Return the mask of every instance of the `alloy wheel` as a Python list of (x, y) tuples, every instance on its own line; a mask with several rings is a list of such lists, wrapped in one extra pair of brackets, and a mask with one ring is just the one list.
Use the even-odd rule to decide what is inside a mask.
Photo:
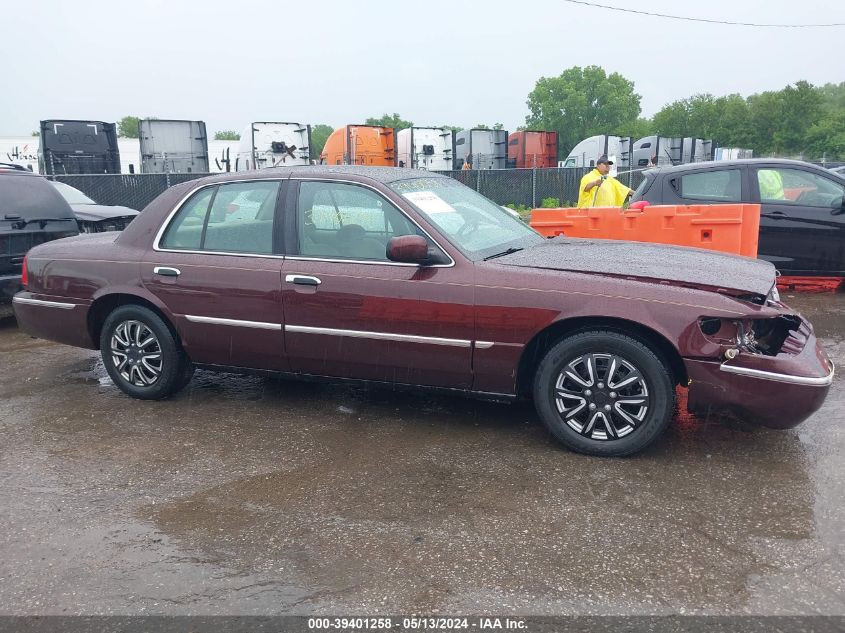
[(159, 340), (150, 328), (142, 322), (137, 320), (127, 320), (120, 323), (115, 327), (110, 340), (111, 359), (117, 371), (123, 379), (134, 386), (145, 387), (153, 385), (160, 377), (163, 366), (162, 352)]
[(557, 410), (563, 422), (582, 436), (595, 440), (615, 440), (626, 436), (635, 431), (647, 417), (649, 409), (649, 391), (642, 372), (632, 363), (618, 355), (603, 353), (583, 354), (567, 363), (559, 374), (554, 387), (554, 399)]

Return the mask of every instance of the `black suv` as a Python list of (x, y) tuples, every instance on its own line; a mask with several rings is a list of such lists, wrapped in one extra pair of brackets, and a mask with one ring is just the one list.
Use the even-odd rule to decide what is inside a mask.
[(49, 241), (78, 234), (78, 225), (71, 207), (47, 180), (17, 165), (0, 163), (0, 318), (12, 315), (11, 298), (20, 288), (21, 270), (24, 256), (31, 247)]
[(800, 161), (772, 159), (748, 159), (746, 160), (706, 162), (656, 168), (644, 172), (645, 179), (637, 189), (631, 201), (645, 200), (652, 204), (686, 205), (690, 204), (745, 203), (760, 203), (761, 209), (758, 256), (773, 263), (783, 275), (800, 276), (845, 276), (845, 178), (823, 168)]

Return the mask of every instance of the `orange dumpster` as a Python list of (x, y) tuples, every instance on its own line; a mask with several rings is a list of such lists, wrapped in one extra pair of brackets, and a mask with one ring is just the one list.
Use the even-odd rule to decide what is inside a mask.
[(757, 256), (761, 207), (757, 204), (721, 204), (680, 206), (660, 205), (624, 210), (616, 207), (604, 208), (568, 208), (532, 209), (530, 226), (546, 237), (565, 235), (570, 237), (608, 239), (660, 243), (702, 248), (753, 257)]

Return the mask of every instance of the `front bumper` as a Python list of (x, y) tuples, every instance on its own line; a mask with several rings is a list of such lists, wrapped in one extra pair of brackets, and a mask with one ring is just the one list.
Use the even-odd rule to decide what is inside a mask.
[(781, 353), (775, 356), (741, 353), (734, 359), (724, 362), (684, 359), (690, 381), (688, 404), (689, 411), (700, 416), (715, 413), (729, 413), (747, 421), (771, 428), (781, 429), (795, 427), (820, 408), (826, 397), (834, 377), (834, 366), (820, 346), (809, 325), (805, 323), (797, 333), (806, 341), (799, 353)]

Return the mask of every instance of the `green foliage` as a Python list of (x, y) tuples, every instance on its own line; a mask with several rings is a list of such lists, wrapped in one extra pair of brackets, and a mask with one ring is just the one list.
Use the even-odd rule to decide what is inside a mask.
[(31, 132), (31, 136), (36, 137), (40, 137), (40, 132), (41, 131), (35, 130)]
[(377, 118), (370, 117), (365, 120), (366, 125), (389, 127), (395, 128), (397, 132), (402, 129), (408, 128), (413, 126), (413, 122), (402, 119), (398, 113), (393, 113), (392, 115), (385, 113), (381, 117)]
[(240, 134), (232, 130), (224, 130), (220, 131), (217, 131), (214, 136), (214, 140), (235, 141), (240, 140)]
[(566, 156), (575, 144), (587, 137), (598, 134), (619, 134), (635, 126), (641, 111), (640, 104), (640, 95), (634, 92), (634, 84), (617, 73), (607, 74), (600, 66), (590, 66), (583, 68), (576, 66), (566, 70), (558, 77), (540, 77), (528, 97), (527, 103), (530, 113), (526, 118), (526, 124), (529, 129), (553, 130), (558, 132), (561, 156)]
[(117, 122), (117, 126), (118, 136), (126, 138), (139, 138), (139, 124), (140, 118), (135, 116), (125, 116)]
[(312, 159), (318, 159), (323, 149), (328, 138), (334, 130), (331, 126), (323, 124), (317, 124), (312, 126), (311, 131), (311, 142), (310, 155)]
[(530, 211), (530, 207), (523, 204), (507, 203), (509, 204), (503, 205), (513, 210), (521, 213), (526, 211)]
[(767, 91), (744, 98), (737, 94), (715, 97), (709, 94), (700, 94), (668, 104), (653, 117), (652, 133), (664, 136), (712, 138), (721, 146), (734, 146), (752, 148), (756, 155), (801, 156), (814, 159), (825, 157), (830, 161), (845, 157), (841, 142), (843, 114), (845, 110), (845, 82), (815, 87), (804, 80), (777, 91)]
[(828, 160), (840, 160), (845, 158), (845, 107), (833, 113), (828, 114), (812, 125), (807, 132), (806, 139), (806, 151), (812, 158), (824, 158)]
[(474, 125), (472, 129), (493, 130), (504, 130), (504, 123), (494, 123), (492, 127), (486, 124), (481, 123)]
[(442, 127), (448, 130), (455, 132), (459, 132), (464, 130), (466, 128), (464, 128), (460, 126), (442, 125), (439, 127)]
[(558, 198), (549, 197), (543, 199), (541, 203), (541, 208), (560, 208), (560, 199)]

